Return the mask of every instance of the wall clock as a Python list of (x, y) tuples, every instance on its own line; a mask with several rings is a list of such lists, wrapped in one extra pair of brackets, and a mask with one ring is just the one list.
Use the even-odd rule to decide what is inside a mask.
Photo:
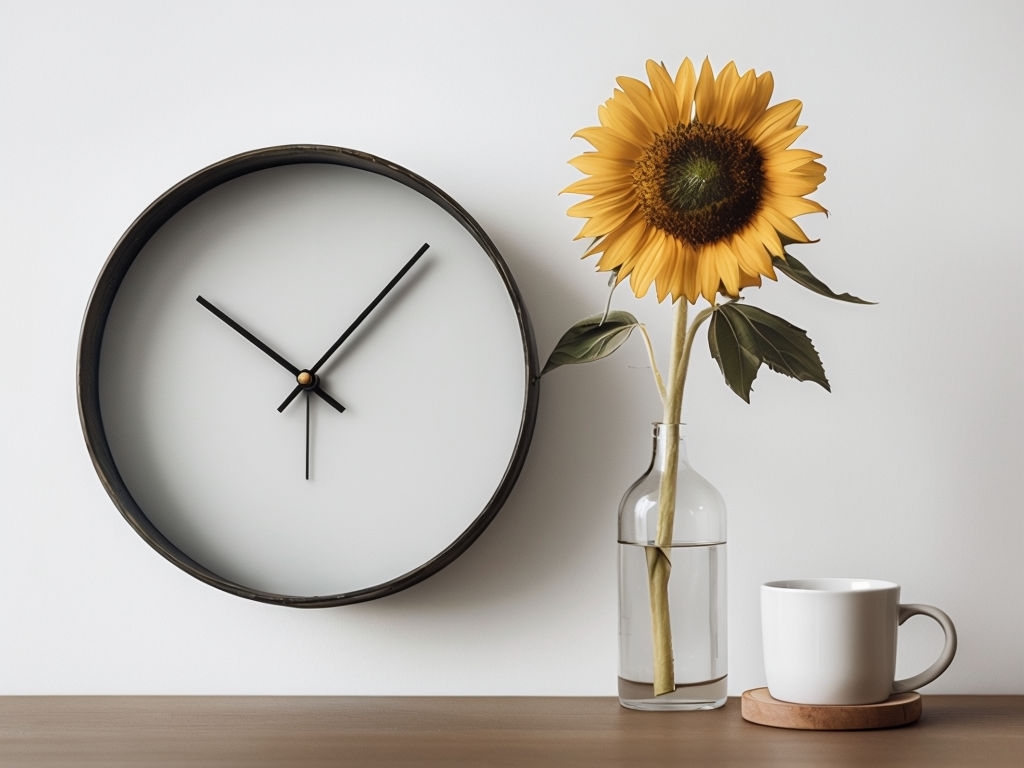
[(453, 199), (420, 176), (380, 158), (346, 148), (292, 144), (247, 152), (211, 165), (175, 185), (140, 214), (113, 249), (96, 282), (84, 316), (78, 359), (78, 403), (85, 440), (98, 475), (121, 513), (147, 543), (190, 575), (227, 592), (263, 602), (304, 607), (340, 605), (383, 597), (423, 580), (458, 557), (492, 520), (518, 478), (533, 433), (539, 393), (536, 349), (526, 310), (509, 269), (484, 231)]

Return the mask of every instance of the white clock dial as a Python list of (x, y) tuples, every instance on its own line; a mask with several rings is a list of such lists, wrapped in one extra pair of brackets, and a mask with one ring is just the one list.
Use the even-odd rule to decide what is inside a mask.
[[(536, 361), (528, 321), (507, 268), (469, 215), (417, 176), (360, 153), (323, 147), (262, 150), (213, 166), (165, 195), (171, 215), (154, 203), (116, 247), (87, 312), (80, 361), (80, 402), (86, 435), (102, 478), (130, 521), (163, 553), (201, 579), (257, 599), (303, 605), (334, 604), (379, 596), (416, 582), (454, 558), (485, 527), (510, 489), (525, 455), (536, 411)], [(297, 386), (295, 370), (314, 366), (424, 245), (429, 246), (315, 373), (326, 398), (305, 389), (279, 412), (278, 408)], [(247, 330), (249, 339), (211, 308)]]

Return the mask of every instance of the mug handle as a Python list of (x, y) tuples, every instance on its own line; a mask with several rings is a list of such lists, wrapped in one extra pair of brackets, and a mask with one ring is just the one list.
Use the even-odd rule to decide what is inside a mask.
[(929, 616), (939, 623), (943, 630), (945, 637), (944, 646), (938, 659), (924, 671), (912, 677), (895, 681), (892, 689), (893, 693), (901, 693), (913, 691), (933, 681), (946, 670), (952, 661), (957, 647), (957, 637), (955, 628), (948, 615), (936, 607), (922, 604), (899, 604), (898, 624), (902, 625), (909, 617), (919, 614)]

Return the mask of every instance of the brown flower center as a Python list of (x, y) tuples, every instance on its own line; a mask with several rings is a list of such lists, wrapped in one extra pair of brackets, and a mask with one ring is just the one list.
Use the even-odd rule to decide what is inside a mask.
[(702, 245), (718, 241), (741, 230), (749, 223), (760, 207), (765, 176), (761, 152), (751, 141), (722, 126), (692, 122), (678, 125), (657, 137), (639, 160), (633, 172), (633, 180), (640, 209), (647, 222), (692, 245)]

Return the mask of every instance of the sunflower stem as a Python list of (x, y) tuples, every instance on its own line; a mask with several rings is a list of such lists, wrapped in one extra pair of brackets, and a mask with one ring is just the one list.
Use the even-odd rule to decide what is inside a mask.
[(666, 455), (659, 488), (658, 520), (654, 546), (646, 547), (652, 627), (654, 674), (654, 693), (657, 697), (675, 691), (674, 659), (672, 649), (672, 636), (668, 594), (675, 511), (679, 444), (678, 436), (685, 371), (684, 355), (687, 336), (688, 303), (685, 298), (679, 298), (676, 304), (670, 353), (669, 376), (667, 395), (664, 401), (664, 423), (667, 429)]
[(668, 391), (665, 405), (664, 422), (671, 425), (680, 423), (682, 398), (686, 372), (683, 354), (686, 346), (688, 311), (689, 305), (685, 298), (679, 298), (676, 303), (670, 351)]
[(683, 297), (677, 301), (671, 344), (668, 391), (663, 399), (666, 434), (666, 454), (660, 482), (657, 531), (654, 545), (646, 548), (651, 612), (654, 668), (654, 695), (663, 695), (675, 690), (671, 621), (668, 594), (675, 515), (675, 503), (678, 480), (679, 432), (681, 422), (683, 395), (691, 350), (698, 327), (714, 313), (714, 306), (702, 310), (687, 328), (689, 303)]

